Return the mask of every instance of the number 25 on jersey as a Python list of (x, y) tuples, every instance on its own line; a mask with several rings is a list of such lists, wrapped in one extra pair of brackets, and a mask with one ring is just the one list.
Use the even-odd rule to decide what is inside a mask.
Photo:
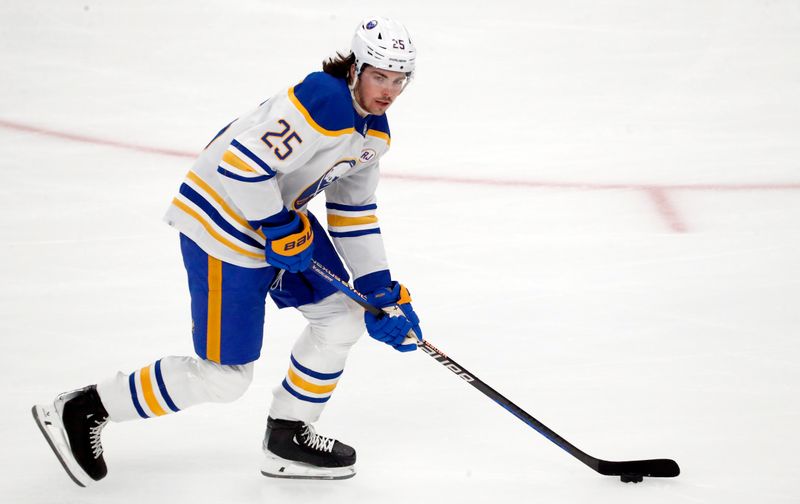
[[(298, 145), (303, 142), (302, 138), (293, 130), (289, 123), (282, 119), (277, 122), (283, 127), (283, 131), (267, 131), (260, 139), (269, 147), (273, 149), (273, 153), (281, 160), (284, 160), (290, 156), (294, 150), (290, 142), (295, 139)], [(273, 140), (278, 143), (278, 139), (282, 139), (283, 150), (280, 146), (276, 146), (270, 141), (270, 137), (277, 137)]]

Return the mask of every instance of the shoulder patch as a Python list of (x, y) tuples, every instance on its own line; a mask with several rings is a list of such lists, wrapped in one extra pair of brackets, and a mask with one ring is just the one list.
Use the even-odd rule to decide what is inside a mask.
[(353, 111), (350, 94), (346, 82), (342, 79), (338, 79), (323, 72), (316, 72), (309, 75), (299, 84), (289, 89), (288, 94), (290, 100), (314, 129), (327, 136), (336, 136), (354, 133)]

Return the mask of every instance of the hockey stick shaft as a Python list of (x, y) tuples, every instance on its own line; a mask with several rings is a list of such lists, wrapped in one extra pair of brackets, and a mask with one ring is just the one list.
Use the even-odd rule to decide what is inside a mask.
[[(449, 357), (429, 342), (424, 340), (418, 345), (423, 351), (452, 372), (496, 402), (511, 413), (557, 445), (586, 464), (585, 458), (589, 456), (583, 452), (526, 412)], [(381, 316), (385, 313), (380, 309), (368, 303), (365, 297), (333, 273), (313, 259), (311, 269), (369, 312), (377, 316)]]
[[(549, 440), (577, 459), (596, 471), (608, 475), (641, 474), (645, 476), (666, 477), (678, 476), (679, 471), (677, 464), (673, 461), (664, 459), (618, 462), (611, 462), (600, 460), (585, 453), (491, 387), (465, 368), (449, 357), (429, 342), (422, 339), (418, 344), (420, 349), (452, 372), (488, 397)], [(312, 261), (311, 270), (372, 314), (378, 316), (384, 316), (383, 311), (367, 302), (367, 298), (314, 259)]]

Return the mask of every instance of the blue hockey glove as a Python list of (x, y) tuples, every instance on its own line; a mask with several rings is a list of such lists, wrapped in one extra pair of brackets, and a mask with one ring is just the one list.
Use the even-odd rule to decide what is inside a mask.
[(276, 226), (263, 226), (262, 231), (266, 238), (265, 257), (267, 262), (271, 265), (289, 272), (294, 273), (306, 270), (310, 265), (314, 248), (313, 233), (308, 217), (302, 213), (298, 213), (290, 212), (292, 218), (288, 223)]
[(373, 338), (388, 344), (397, 350), (403, 352), (415, 351), (417, 344), (405, 342), (409, 330), (413, 330), (419, 340), (422, 340), (422, 334), (419, 324), (419, 319), (412, 307), (410, 293), (406, 288), (397, 282), (393, 282), (387, 287), (379, 289), (367, 294), (367, 301), (374, 306), (384, 309), (387, 313), (379, 318), (365, 311), (365, 321), (368, 332)]

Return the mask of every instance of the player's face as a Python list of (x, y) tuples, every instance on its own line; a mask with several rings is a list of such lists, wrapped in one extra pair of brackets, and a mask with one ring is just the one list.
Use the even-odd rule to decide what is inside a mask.
[(360, 105), (371, 114), (380, 115), (385, 112), (403, 90), (407, 81), (406, 73), (385, 70), (372, 67), (366, 67), (359, 77), (354, 94)]

